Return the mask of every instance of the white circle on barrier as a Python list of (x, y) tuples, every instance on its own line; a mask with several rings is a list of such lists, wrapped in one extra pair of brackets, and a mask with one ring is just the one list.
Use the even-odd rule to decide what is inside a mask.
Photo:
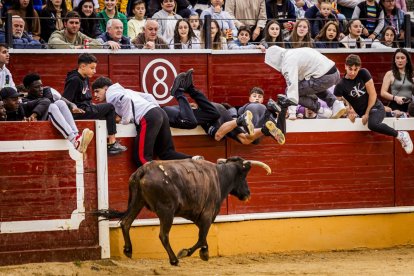
[[(147, 75), (150, 71), (154, 64), (161, 63), (161, 64), (154, 68), (153, 72), (153, 76), (156, 81), (152, 87), (151, 91), (153, 95), (156, 99), (159, 104), (164, 104), (169, 102), (174, 97), (170, 95), (169, 97), (165, 98), (169, 93), (169, 88), (165, 81), (168, 75), (168, 72), (166, 66), (170, 68), (174, 75), (174, 79), (177, 75), (177, 72), (173, 64), (169, 61), (161, 58), (157, 58), (148, 63), (144, 70), (142, 78), (143, 78), (142, 83), (143, 90), (145, 93), (149, 93), (149, 88), (148, 90), (146, 79)], [(160, 93), (156, 90), (160, 86), (164, 88)], [(161, 71), (163, 76), (158, 77), (158, 72)]]

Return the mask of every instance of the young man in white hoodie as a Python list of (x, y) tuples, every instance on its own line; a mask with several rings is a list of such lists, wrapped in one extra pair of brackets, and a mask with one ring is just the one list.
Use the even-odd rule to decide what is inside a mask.
[[(321, 116), (325, 118), (339, 118), (347, 111), (343, 103), (337, 100), (335, 96), (327, 90), (338, 83), (340, 79), (340, 75), (333, 61), (329, 59), (316, 50), (307, 47), (291, 49), (286, 49), (276, 46), (267, 49), (264, 62), (284, 75), (287, 85), (286, 94), (289, 99), (295, 100), (301, 105), (308, 108)], [(289, 106), (289, 120), (296, 120), (296, 106)], [(326, 102), (328, 106), (331, 110), (322, 108), (318, 102), (318, 98)]]
[(137, 92), (123, 87), (118, 83), (113, 84), (109, 78), (103, 77), (99, 77), (92, 85), (95, 97), (98, 101), (112, 104), (115, 108), (116, 113), (122, 118), (120, 123), (125, 124), (134, 123), (136, 127), (137, 135), (134, 142), (133, 158), (138, 168), (151, 160), (152, 162), (154, 154), (162, 160), (184, 159), (193, 157), (182, 153), (176, 152), (173, 142), (168, 117), (164, 110), (160, 107), (154, 97), (150, 94)]

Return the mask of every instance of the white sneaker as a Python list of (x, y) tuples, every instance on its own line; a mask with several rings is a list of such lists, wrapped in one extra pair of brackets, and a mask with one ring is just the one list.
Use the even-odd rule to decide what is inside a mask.
[(82, 153), (82, 154), (86, 152), (88, 146), (92, 139), (94, 135), (94, 132), (87, 128), (85, 128), (82, 133), (82, 134), (77, 136), (75, 139), (74, 143), (75, 149)]
[(409, 134), (407, 131), (399, 131), (399, 135), (397, 137), (398, 140), (400, 141), (403, 148), (406, 152), (407, 154), (411, 154), (413, 150), (413, 144)]
[(344, 105), (342, 101), (336, 100), (333, 105), (332, 110), (332, 116), (331, 118), (335, 119), (339, 118), (343, 115), (344, 115), (346, 111), (346, 107)]
[(324, 119), (328, 119), (332, 117), (332, 110), (328, 108), (320, 107), (320, 109), (319, 109), (317, 114), (317, 118)]
[(291, 120), (296, 120), (297, 118), (296, 113), (290, 113), (289, 111), (288, 115), (288, 119)]

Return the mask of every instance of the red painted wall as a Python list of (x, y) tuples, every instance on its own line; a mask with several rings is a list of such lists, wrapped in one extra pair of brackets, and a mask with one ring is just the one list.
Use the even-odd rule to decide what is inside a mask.
[[(76, 208), (76, 197), (75, 161), (69, 157), (68, 151), (35, 151), (33, 152), (13, 152), (0, 154), (0, 223), (18, 221), (23, 221), (61, 219), (69, 219)], [(85, 204), (86, 216), (80, 225), (78, 230), (6, 234), (0, 232), (0, 265), (31, 262), (54, 261), (67, 261), (93, 259), (100, 259), (101, 251), (99, 244), (97, 219), (90, 212), (97, 209), (97, 187), (95, 143), (93, 140), (87, 151), (88, 157), (84, 163)], [(63, 139), (61, 135), (49, 122), (38, 122), (34, 123), (22, 122), (13, 123), (1, 122), (0, 126), (1, 130), (0, 141)], [(83, 121), (76, 123), (80, 129), (87, 127), (94, 131), (96, 123)]]
[[(120, 82), (124, 87), (139, 91), (144, 91), (143, 84), (143, 76), (144, 70), (149, 63), (161, 58), (170, 62), (178, 73), (194, 67), (194, 82), (199, 89), (205, 92), (209, 99), (216, 102), (227, 102), (236, 106), (244, 105), (247, 100), (249, 90), (256, 85), (262, 87), (266, 93), (265, 98), (274, 97), (279, 93), (283, 93), (286, 86), (282, 75), (264, 63), (264, 54), (236, 54), (232, 55), (192, 54), (124, 54), (120, 53), (114, 54), (96, 54), (99, 60), (96, 77), (101, 75), (108, 76), (115, 82)], [(44, 84), (55, 88), (63, 92), (64, 84), (67, 72), (76, 68), (78, 54), (46, 54), (12, 53), (9, 67), (16, 84), (21, 83), (24, 75), (30, 72), (37, 72), (41, 75)], [(391, 69), (392, 53), (360, 53), (362, 63), (372, 74), (378, 94), (385, 72)], [(148, 91), (152, 92), (152, 86), (157, 82), (152, 75), (153, 70), (161, 65), (167, 68), (165, 72), (158, 71), (158, 78), (163, 79), (165, 73), (164, 82), (167, 88), (171, 87), (174, 77), (173, 71), (163, 63), (156, 63), (148, 69), (151, 70), (145, 79), (149, 83)], [(335, 61), (339, 70), (344, 73), (344, 61), (348, 53), (341, 53), (337, 54), (325, 54), (330, 58)], [(160, 84), (156, 89), (160, 95), (164, 92), (164, 89)], [(173, 104), (176, 102), (172, 101), (167, 104)]]

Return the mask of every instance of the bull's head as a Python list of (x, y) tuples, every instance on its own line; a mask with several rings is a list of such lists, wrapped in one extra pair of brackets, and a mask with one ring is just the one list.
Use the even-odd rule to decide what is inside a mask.
[(263, 168), (267, 171), (267, 175), (271, 173), (270, 167), (264, 163), (259, 161), (249, 160), (244, 160), (239, 157), (231, 157), (228, 159), (218, 159), (217, 162), (219, 164), (227, 163), (232, 163), (236, 169), (234, 177), (235, 182), (229, 194), (236, 196), (240, 200), (247, 201), (250, 197), (250, 191), (247, 182), (246, 178), (248, 173), (253, 165), (255, 165)]

